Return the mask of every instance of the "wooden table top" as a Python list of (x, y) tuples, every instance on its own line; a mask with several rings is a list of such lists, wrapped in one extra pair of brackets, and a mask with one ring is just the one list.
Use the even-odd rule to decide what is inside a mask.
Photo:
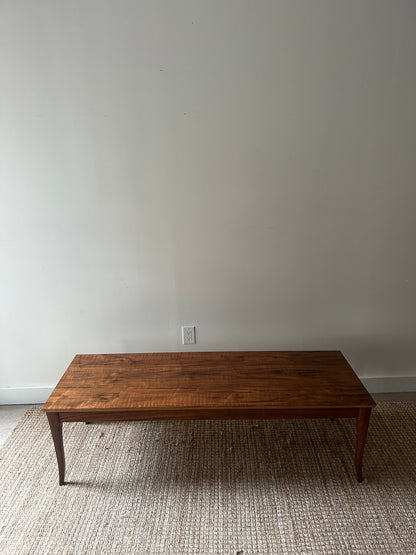
[(297, 409), (372, 407), (376, 404), (340, 351), (233, 351), (229, 352), (189, 352), (114, 354), (77, 354), (42, 409), (47, 412), (124, 411), (187, 409)]

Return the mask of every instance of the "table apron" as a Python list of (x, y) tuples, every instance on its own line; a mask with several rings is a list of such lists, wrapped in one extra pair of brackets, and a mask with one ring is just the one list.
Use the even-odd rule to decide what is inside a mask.
[(212, 420), (235, 419), (287, 419), (296, 418), (300, 419), (319, 418), (358, 418), (360, 407), (352, 408), (315, 408), (293, 409), (279, 409), (267, 408), (257, 409), (253, 408), (245, 409), (234, 408), (230, 409), (225, 408), (199, 409), (150, 409), (119, 411), (83, 411), (71, 412), (57, 411), (60, 422), (92, 422), (115, 421), (156, 420)]

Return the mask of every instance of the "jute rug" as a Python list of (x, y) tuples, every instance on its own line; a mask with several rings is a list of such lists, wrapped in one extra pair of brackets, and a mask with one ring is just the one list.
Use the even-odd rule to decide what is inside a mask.
[(68, 485), (59, 488), (56, 461), (46, 417), (37, 407), (28, 411), (0, 451), (0, 553), (5, 554), (76, 554), (223, 555), (282, 554), (416, 554), (416, 403), (380, 403), (373, 413), (364, 461), (364, 483), (356, 483), (353, 464), (355, 432), (353, 420), (278, 421), (207, 421), (115, 423), (86, 425), (82, 423), (64, 424)]

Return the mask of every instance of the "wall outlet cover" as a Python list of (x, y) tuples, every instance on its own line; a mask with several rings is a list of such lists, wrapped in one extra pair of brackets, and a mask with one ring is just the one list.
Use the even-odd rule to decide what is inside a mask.
[(186, 345), (190, 344), (194, 344), (196, 343), (195, 330), (195, 326), (182, 326), (182, 344)]

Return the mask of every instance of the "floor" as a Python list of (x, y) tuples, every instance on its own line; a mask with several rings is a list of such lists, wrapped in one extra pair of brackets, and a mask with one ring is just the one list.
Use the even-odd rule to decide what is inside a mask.
[(10, 433), (27, 410), (29, 408), (36, 405), (26, 405), (0, 405), (0, 445), (2, 445)]
[[(20, 419), (25, 413), (27, 409), (36, 405), (0, 405), (0, 444), (1, 446)], [(416, 402), (416, 392), (405, 392), (401, 393), (381, 393), (372, 395), (376, 402), (379, 401), (405, 401)]]

